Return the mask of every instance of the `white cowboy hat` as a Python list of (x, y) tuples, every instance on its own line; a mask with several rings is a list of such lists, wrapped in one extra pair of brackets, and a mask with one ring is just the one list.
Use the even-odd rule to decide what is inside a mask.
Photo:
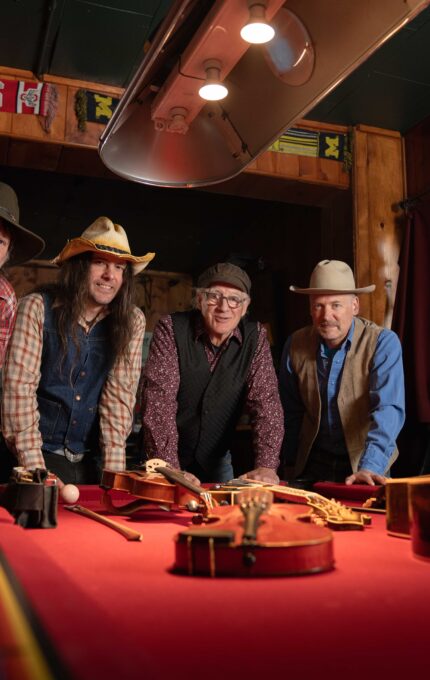
[(353, 273), (350, 267), (344, 262), (336, 260), (323, 260), (316, 265), (310, 278), (309, 288), (300, 288), (296, 286), (290, 286), (290, 290), (296, 293), (305, 294), (350, 294), (369, 293), (375, 290), (375, 285), (372, 284), (365, 287), (357, 288), (355, 282)]
[(84, 252), (107, 253), (114, 255), (120, 259), (132, 263), (133, 274), (136, 275), (144, 269), (154, 257), (155, 253), (149, 252), (142, 256), (135, 256), (131, 254), (130, 248), (127, 236), (125, 231), (121, 225), (115, 224), (108, 218), (103, 216), (98, 218), (84, 231), (80, 237), (69, 240), (63, 249), (52, 261), (54, 264), (61, 265), (64, 261)]

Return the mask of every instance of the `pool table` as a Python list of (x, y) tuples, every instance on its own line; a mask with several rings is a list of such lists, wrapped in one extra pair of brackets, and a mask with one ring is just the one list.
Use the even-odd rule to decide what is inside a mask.
[[(189, 525), (191, 516), (187, 511), (168, 512), (150, 504), (131, 517), (110, 517), (142, 533), (142, 542), (128, 541), (107, 526), (67, 511), (60, 502), (56, 529), (24, 529), (14, 524), (12, 517), (0, 507), (0, 546), (4, 561), (21, 588), (48, 643), (71, 678), (82, 680), (106, 679), (187, 680), (258, 679), (277, 676), (312, 679), (380, 680), (390, 674), (415, 680), (429, 674), (430, 562), (419, 560), (412, 553), (410, 541), (387, 535), (384, 515), (374, 513), (371, 526), (362, 531), (334, 532), (335, 570), (301, 577), (237, 578), (192, 577), (171, 573), (174, 557), (174, 536)], [(101, 489), (82, 486), (79, 504), (107, 515), (101, 504)], [(131, 498), (125, 494), (113, 492), (117, 503)], [(2, 658), (8, 660), (4, 633)]]

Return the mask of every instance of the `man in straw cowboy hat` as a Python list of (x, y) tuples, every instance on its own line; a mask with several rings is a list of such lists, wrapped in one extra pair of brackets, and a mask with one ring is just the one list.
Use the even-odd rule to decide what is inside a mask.
[(145, 268), (155, 255), (150, 253), (140, 257), (132, 255), (125, 230), (106, 217), (99, 217), (80, 237), (71, 239), (53, 261), (60, 266), (58, 283), (42, 292), (30, 294), (21, 300), (4, 370), (4, 393), (2, 409), (3, 436), (13, 457), (9, 462), (29, 468), (46, 467), (65, 483), (91, 483), (98, 480), (97, 458), (101, 452), (104, 467), (114, 470), (125, 469), (125, 443), (131, 428), (135, 398), (140, 372), (145, 320), (143, 313), (132, 304), (133, 277)]
[(284, 452), (287, 464), (294, 464), (294, 477), (312, 482), (318, 480), (369, 484), (382, 483), (397, 455), (396, 438), (404, 422), (404, 386), (401, 345), (395, 333), (358, 316), (359, 308), (358, 294), (372, 292), (376, 286), (356, 287), (352, 271), (346, 263), (335, 260), (322, 260), (312, 272), (309, 288), (289, 287), (294, 293), (309, 295), (312, 325), (297, 331), (287, 340), (281, 362), (280, 387), (285, 416), (285, 429)]
[[(19, 206), (15, 191), (7, 184), (0, 182), (0, 271), (6, 263), (10, 266), (21, 264), (40, 255), (45, 246), (44, 240), (40, 237), (19, 224)], [(17, 303), (15, 293), (12, 286), (4, 276), (0, 273), (0, 369), (3, 364), (7, 346), (12, 332), (16, 313)]]
[(248, 477), (271, 483), (279, 482), (277, 471), (283, 435), (283, 418), (276, 377), (265, 329), (258, 323), (245, 319), (250, 300), (251, 282), (246, 271), (231, 263), (223, 262), (210, 267), (201, 274), (195, 294), (195, 309), (190, 312), (180, 312), (161, 318), (154, 331), (149, 356), (144, 369), (143, 411), (142, 416), (145, 451), (147, 457), (155, 456), (164, 459), (173, 467), (183, 469), (192, 481), (213, 482), (229, 481), (234, 475), (232, 456), (229, 449), (234, 431), (244, 407), (250, 415), (253, 435), (254, 469), (246, 473)]

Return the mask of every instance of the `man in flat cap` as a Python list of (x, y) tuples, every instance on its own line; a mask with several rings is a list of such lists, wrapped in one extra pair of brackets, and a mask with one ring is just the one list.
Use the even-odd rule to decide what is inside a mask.
[(163, 459), (174, 468), (184, 470), (190, 479), (205, 482), (225, 482), (234, 477), (232, 456), (229, 449), (235, 428), (244, 407), (250, 415), (253, 434), (254, 468), (244, 476), (271, 483), (278, 483), (277, 471), (283, 434), (283, 419), (275, 372), (265, 330), (260, 324), (247, 320), (245, 316), (250, 302), (250, 279), (245, 271), (231, 263), (218, 263), (200, 275), (195, 293), (195, 309), (190, 312), (180, 312), (162, 318), (156, 326), (143, 376), (143, 408), (142, 412), (144, 455)]
[(19, 303), (15, 328), (10, 343), (3, 376), (2, 430), (7, 450), (0, 453), (3, 464), (3, 480), (7, 475), (7, 467), (19, 465), (29, 469), (46, 467), (64, 483), (96, 483), (99, 479), (99, 461), (102, 456), (104, 467), (113, 470), (125, 470), (125, 447), (127, 437), (131, 429), (135, 399), (140, 373), (145, 320), (143, 313), (132, 304), (133, 276), (142, 271), (154, 256), (152, 252), (140, 257), (131, 254), (127, 236), (123, 228), (106, 217), (99, 217), (80, 237), (71, 239), (54, 261), (60, 267), (58, 283), (41, 292), (25, 296)]
[[(4, 265), (13, 266), (21, 264), (40, 255), (45, 246), (44, 240), (36, 234), (30, 231), (19, 224), (19, 206), (15, 191), (7, 184), (0, 182), (0, 271)], [(7, 346), (12, 332), (16, 314), (17, 302), (15, 293), (12, 286), (4, 275), (0, 273), (0, 369), (3, 365)]]
[(289, 287), (295, 293), (309, 295), (312, 325), (297, 331), (287, 340), (281, 361), (280, 388), (285, 416), (285, 430), (284, 453), (287, 465), (294, 465), (294, 479), (302, 478), (303, 482), (328, 481), (352, 483), (381, 484), (397, 456), (396, 439), (404, 421), (404, 386), (401, 345), (396, 334), (358, 316), (359, 304), (358, 294), (372, 292), (376, 286), (356, 287), (352, 271), (346, 263), (335, 260), (324, 260), (317, 264), (311, 276), (309, 288)]

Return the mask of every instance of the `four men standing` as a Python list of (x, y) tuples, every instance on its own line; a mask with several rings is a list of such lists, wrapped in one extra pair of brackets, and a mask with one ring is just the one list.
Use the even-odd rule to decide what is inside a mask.
[[(312, 325), (295, 332), (286, 342), (281, 363), (280, 386), (284, 415), (265, 328), (247, 319), (251, 282), (245, 271), (230, 263), (219, 263), (204, 271), (197, 283), (194, 310), (164, 316), (156, 326), (143, 376), (143, 455), (165, 459), (173, 468), (182, 468), (192, 481), (227, 481), (234, 476), (234, 462), (230, 451), (234, 431), (243, 412), (249, 415), (252, 432), (254, 465), (243, 477), (277, 484), (285, 420), (284, 452), (287, 465), (294, 465), (294, 478), (382, 484), (397, 453), (395, 441), (404, 421), (404, 395), (401, 347), (396, 334), (359, 317), (358, 293), (371, 292), (375, 287), (356, 288), (351, 269), (344, 262), (324, 260), (315, 267), (308, 289), (291, 286), (293, 292), (309, 295)], [(136, 393), (140, 373), (145, 317), (132, 303), (132, 278), (154, 258), (153, 252), (140, 257), (132, 255), (124, 229), (101, 216), (78, 238), (71, 239), (54, 261), (60, 268), (58, 283), (21, 299), (15, 329), (10, 342), (3, 377), (1, 480), (18, 464), (31, 468), (45, 466), (65, 483), (97, 483), (101, 466), (117, 471), (125, 468), (125, 442), (131, 430)], [(0, 210), (0, 251), (11, 230), (3, 222), (13, 219)]]

